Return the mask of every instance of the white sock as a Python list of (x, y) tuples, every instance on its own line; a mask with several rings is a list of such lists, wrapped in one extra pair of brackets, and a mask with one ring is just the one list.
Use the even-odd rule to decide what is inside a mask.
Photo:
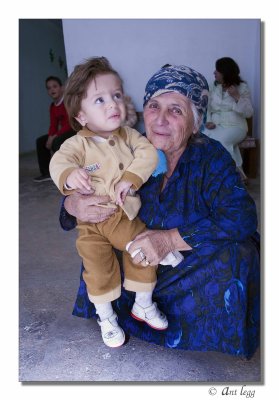
[(152, 291), (150, 292), (136, 292), (136, 295), (135, 300), (137, 304), (144, 308), (146, 308), (152, 305), (152, 296), (153, 292)]
[(96, 307), (96, 312), (99, 316), (100, 320), (102, 321), (106, 319), (107, 319), (112, 316), (114, 311), (113, 310), (111, 303), (112, 302), (107, 302), (109, 303), (95, 304), (94, 302), (95, 309)]

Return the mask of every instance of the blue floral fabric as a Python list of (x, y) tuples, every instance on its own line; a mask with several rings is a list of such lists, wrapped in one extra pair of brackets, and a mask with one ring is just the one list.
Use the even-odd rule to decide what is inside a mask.
[[(120, 324), (126, 333), (155, 344), (171, 348), (204, 351), (218, 351), (234, 355), (242, 355), (248, 358), (252, 356), (259, 344), (260, 322), (260, 285), (259, 238), (255, 204), (242, 183), (230, 155), (221, 144), (200, 134), (200, 143), (189, 143), (166, 187), (161, 191), (163, 176), (152, 177), (140, 190), (142, 205), (139, 216), (150, 229), (165, 229), (178, 228), (181, 235), (193, 249), (183, 253), (184, 259), (177, 267), (165, 266), (158, 266), (158, 280), (152, 297), (168, 318), (169, 326), (166, 331), (157, 331), (129, 316), (135, 294), (122, 288), (121, 297), (112, 303), (118, 316)], [(87, 318), (96, 317), (94, 305), (89, 301), (81, 272), (79, 290), (72, 315)], [(64, 229), (69, 230), (75, 226), (75, 219), (61, 206), (60, 223)]]
[(182, 65), (178, 66), (172, 65), (168, 65), (167, 67), (163, 67), (153, 75), (147, 83), (143, 103), (144, 107), (150, 99), (166, 92), (177, 92), (190, 99), (197, 109), (200, 114), (206, 114), (206, 110), (208, 102), (209, 89), (207, 81), (202, 74), (187, 66)]

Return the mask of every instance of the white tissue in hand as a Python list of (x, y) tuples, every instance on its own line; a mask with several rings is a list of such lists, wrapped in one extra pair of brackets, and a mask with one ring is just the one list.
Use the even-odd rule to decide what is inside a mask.
[(160, 264), (163, 265), (171, 265), (172, 267), (176, 267), (184, 258), (184, 257), (179, 251), (175, 250), (174, 251), (167, 254), (167, 256), (165, 256), (163, 260), (160, 261)]
[[(182, 254), (179, 251), (175, 250), (174, 251), (167, 254), (160, 262), (161, 265), (171, 265), (172, 267), (176, 267), (184, 258)], [(131, 257), (134, 258), (141, 250), (142, 249), (138, 248), (131, 254)], [(127, 252), (130, 246), (133, 242), (131, 240), (126, 246), (126, 247)]]

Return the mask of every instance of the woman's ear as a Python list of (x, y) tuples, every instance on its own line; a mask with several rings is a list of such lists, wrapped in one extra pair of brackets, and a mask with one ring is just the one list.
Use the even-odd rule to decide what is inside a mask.
[(85, 116), (81, 111), (75, 118), (80, 124), (80, 125), (84, 127), (86, 125), (87, 121), (86, 117)]

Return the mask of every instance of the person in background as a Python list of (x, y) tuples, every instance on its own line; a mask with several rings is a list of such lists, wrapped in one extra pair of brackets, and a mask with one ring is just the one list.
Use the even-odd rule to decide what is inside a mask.
[(49, 76), (45, 82), (46, 88), (49, 95), (53, 101), (50, 106), (50, 124), (48, 134), (37, 138), (36, 145), (37, 157), (40, 171), (40, 175), (34, 178), (34, 182), (42, 182), (51, 180), (49, 172), (49, 165), (52, 154), (56, 152), (64, 141), (74, 135), (76, 132), (72, 130), (64, 104), (63, 99), (63, 86), (60, 78), (53, 76)]
[[(157, 281), (153, 294), (153, 299), (168, 319), (168, 330), (156, 331), (145, 324), (130, 317), (130, 311), (135, 299), (135, 294), (122, 287), (120, 297), (112, 304), (122, 328), (126, 333), (137, 337), (150, 343), (178, 349), (204, 351), (217, 351), (240, 356), (251, 357), (259, 345), (260, 323), (260, 275), (259, 238), (255, 203), (244, 186), (231, 156), (219, 141), (210, 138), (200, 132), (208, 100), (208, 85), (206, 79), (198, 72), (186, 66), (169, 65), (156, 72), (147, 83), (143, 105), (143, 114), (147, 137), (154, 146), (165, 153), (167, 161), (167, 172), (151, 178), (139, 190), (142, 203), (139, 216), (149, 229), (137, 236), (129, 249), (131, 256), (136, 250), (141, 249), (133, 258), (134, 263), (142, 263), (142, 254), (150, 265), (157, 265), (169, 251), (180, 251), (185, 259), (174, 268), (170, 265), (159, 265), (157, 272)], [(101, 203), (108, 200), (108, 196), (84, 195), (75, 193), (66, 197), (60, 211), (60, 224), (66, 231), (76, 227), (76, 218), (93, 223), (104, 221), (108, 218), (108, 210), (100, 207)], [(82, 273), (73, 315), (85, 318), (96, 318), (96, 309), (89, 299)]]
[(210, 88), (206, 127), (204, 133), (210, 137), (221, 142), (224, 147), (228, 150), (232, 157), (241, 176), (243, 181), (248, 181), (242, 167), (242, 158), (238, 144), (245, 139), (248, 129), (246, 118), (250, 118), (253, 114), (253, 107), (251, 101), (250, 91), (247, 83), (242, 80), (239, 67), (235, 61), (229, 57), (224, 57), (217, 60), (214, 73), (215, 81)]

